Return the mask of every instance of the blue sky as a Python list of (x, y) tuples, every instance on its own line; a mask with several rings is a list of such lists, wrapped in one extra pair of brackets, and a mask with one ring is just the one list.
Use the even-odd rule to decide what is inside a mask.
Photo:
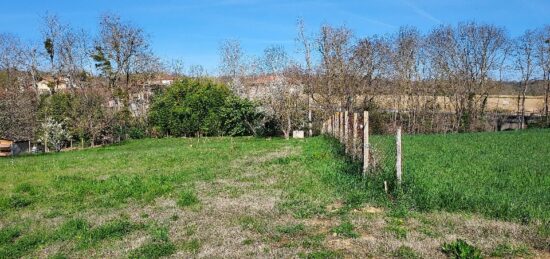
[(125, 20), (130, 21), (142, 27), (149, 34), (155, 53), (164, 59), (183, 59), (186, 67), (195, 64), (201, 64), (210, 72), (215, 72), (218, 61), (218, 45), (224, 39), (239, 39), (248, 54), (260, 54), (265, 47), (275, 44), (283, 44), (290, 54), (295, 53), (296, 21), (299, 17), (303, 18), (310, 33), (315, 33), (321, 24), (345, 25), (351, 28), (357, 37), (369, 35), (390, 33), (403, 25), (415, 26), (424, 32), (438, 24), (455, 24), (461, 21), (472, 21), (491, 23), (506, 27), (511, 36), (515, 36), (520, 34), (526, 29), (539, 27), (550, 22), (550, 0), (544, 0), (421, 0), (417, 1), (409, 0), (315, 1), (270, 0), (266, 1), (254, 0), (183, 1), (106, 0), (69, 1), (65, 0), (41, 1), (2, 0), (0, 11), (0, 32), (14, 33), (29, 41), (39, 39), (40, 17), (48, 12), (59, 15), (63, 22), (69, 22), (76, 27), (81, 27), (91, 32), (95, 31), (98, 18), (102, 13), (108, 12), (118, 14)]

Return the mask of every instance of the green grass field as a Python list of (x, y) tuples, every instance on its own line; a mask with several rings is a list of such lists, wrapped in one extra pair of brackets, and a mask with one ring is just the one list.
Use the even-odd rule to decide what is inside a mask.
[[(412, 208), (423, 211), (437, 210), (464, 211), (483, 214), (490, 217), (523, 222), (549, 220), (550, 216), (550, 130), (532, 130), (530, 131), (436, 135), (421, 135), (405, 136), (403, 140), (404, 180), (403, 186), (405, 197)], [(383, 149), (383, 154), (391, 154), (394, 150), (388, 151), (387, 147), (394, 148), (393, 137), (374, 137), (373, 142)], [(384, 166), (386, 179), (393, 177), (395, 159), (391, 157)]]
[[(391, 163), (385, 164), (387, 172), (364, 181), (358, 175), (360, 165), (348, 162), (335, 141), (321, 137), (299, 140), (242, 138), (150, 139), (128, 142), (118, 145), (75, 151), (0, 159), (0, 258), (36, 257), (69, 258), (250, 257), (307, 257), (311, 258), (358, 257), (443, 257), (442, 244), (461, 238), (480, 248), (484, 255), (503, 256), (547, 256), (550, 234), (547, 226), (539, 221), (517, 221), (517, 211), (511, 210), (506, 214), (495, 214), (488, 205), (492, 197), (506, 197), (507, 201), (494, 201), (498, 210), (508, 201), (523, 199), (527, 202), (513, 206), (524, 208), (530, 219), (541, 219), (548, 216), (548, 192), (542, 193), (548, 186), (548, 160), (535, 165), (519, 165), (505, 158), (512, 157), (524, 162), (548, 158), (548, 130), (534, 132), (405, 137), (405, 204), (384, 193), (380, 180), (390, 176)], [(522, 151), (502, 158), (488, 149), (469, 147), (469, 151), (452, 156), (444, 153), (452, 152), (461, 145), (481, 145), (478, 138), (496, 141), (489, 146), (502, 147), (497, 151), (506, 155), (506, 149), (495, 143), (523, 139), (534, 145), (523, 145)], [(457, 205), (448, 205), (443, 194), (453, 178), (456, 190), (464, 189), (466, 194), (458, 194)], [(519, 183), (512, 181), (523, 171), (535, 179), (521, 179)], [(374, 138), (380, 143), (392, 141), (390, 137)], [(438, 147), (442, 139), (455, 144)], [(466, 155), (472, 163), (460, 161)], [(478, 179), (471, 179), (473, 167)], [(504, 171), (509, 177), (499, 180)], [(411, 183), (418, 183), (418, 187), (411, 189)], [(417, 209), (410, 211), (403, 204)], [(518, 188), (519, 192), (505, 196)], [(539, 184), (530, 188), (531, 181)], [(426, 162), (435, 159), (441, 162)]]

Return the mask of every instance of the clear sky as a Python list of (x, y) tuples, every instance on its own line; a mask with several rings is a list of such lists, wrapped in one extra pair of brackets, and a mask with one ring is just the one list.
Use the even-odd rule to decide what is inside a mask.
[(130, 21), (144, 28), (150, 37), (153, 49), (161, 58), (168, 60), (174, 58), (183, 59), (186, 67), (199, 63), (212, 73), (217, 68), (219, 43), (224, 39), (239, 39), (247, 53), (260, 54), (265, 47), (275, 44), (283, 44), (289, 53), (295, 53), (296, 21), (299, 17), (303, 18), (309, 31), (313, 33), (324, 23), (335, 25), (345, 25), (351, 28), (357, 37), (394, 32), (399, 26), (406, 25), (415, 26), (424, 32), (438, 24), (455, 24), (460, 21), (471, 21), (491, 23), (506, 27), (511, 36), (517, 36), (526, 29), (539, 27), (550, 22), (550, 0), (374, 0), (352, 1), (247, 0), (189, 1), (160, 0), (156, 1), (134, 0), (49, 0), (0, 0), (0, 32), (14, 33), (26, 40), (38, 40), (41, 17), (48, 12), (60, 16), (61, 20), (94, 33), (99, 16), (106, 12), (118, 14), (125, 20)]

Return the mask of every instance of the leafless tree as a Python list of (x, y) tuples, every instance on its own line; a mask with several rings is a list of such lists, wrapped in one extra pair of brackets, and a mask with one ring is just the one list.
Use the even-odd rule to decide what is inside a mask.
[(128, 22), (123, 22), (119, 16), (106, 14), (101, 17), (99, 25), (99, 35), (95, 42), (93, 57), (96, 63), (96, 67), (102, 71), (103, 75), (107, 77), (111, 88), (120, 87), (119, 83), (124, 77), (126, 90), (127, 92), (131, 85), (130, 79), (132, 70), (134, 71), (136, 59), (150, 54), (149, 43), (144, 31), (140, 28)]
[(282, 46), (273, 46), (265, 49), (264, 53), (263, 62), (264, 75), (273, 78), (267, 82), (267, 95), (264, 101), (271, 112), (271, 116), (277, 119), (282, 129), (284, 136), (288, 139), (293, 129), (295, 129), (300, 122), (304, 120), (304, 101), (302, 100), (304, 92), (302, 84), (298, 81), (294, 81), (293, 78), (296, 78), (296, 66), (292, 64), (286, 52)]
[(49, 61), (50, 65), (50, 72), (54, 75), (58, 72), (59, 68), (58, 62), (55, 61), (58, 59), (58, 52), (60, 45), (60, 38), (62, 33), (65, 29), (62, 25), (57, 15), (48, 14), (43, 17), (42, 34), (44, 55), (46, 56)]
[[(399, 105), (404, 105), (405, 109), (409, 110), (408, 127), (409, 130), (414, 127), (416, 115), (418, 111), (418, 95), (422, 94), (418, 86), (421, 79), (419, 75), (419, 56), (421, 44), (421, 36), (417, 29), (412, 27), (401, 27), (395, 36), (392, 49), (392, 69), (393, 73), (392, 80), (397, 86), (397, 98), (396, 107), (397, 111), (394, 123), (398, 120), (402, 120), (402, 107)], [(402, 99), (404, 94), (406, 100)]]
[(305, 93), (308, 95), (307, 101), (308, 111), (308, 135), (311, 136), (313, 135), (313, 113), (312, 109), (313, 95), (314, 94), (313, 87), (313, 69), (311, 48), (311, 44), (310, 39), (306, 34), (304, 21), (300, 18), (298, 21), (298, 36), (296, 40), (299, 44), (301, 48), (301, 52), (303, 53), (304, 57), (305, 64), (305, 68), (303, 72), (303, 80)]
[(550, 25), (547, 25), (537, 30), (536, 41), (535, 53), (536, 59), (536, 64), (542, 72), (542, 78), (544, 82), (545, 86), (544, 109), (544, 114), (546, 118), (546, 126), (550, 126), (549, 102), (550, 86)]
[(455, 130), (476, 130), (476, 121), (483, 117), (486, 108), (488, 95), (494, 84), (491, 84), (491, 73), (499, 71), (502, 64), (503, 56), (507, 54), (507, 36), (503, 28), (485, 24), (471, 23), (462, 23), (455, 27), (447, 26), (439, 26), (429, 34), (426, 44), (431, 66), (434, 66), (436, 72), (446, 85), (444, 92), (450, 97), (456, 115), (455, 124)]
[(525, 97), (528, 87), (531, 83), (535, 67), (535, 50), (536, 38), (535, 31), (527, 30), (524, 34), (515, 40), (514, 55), (516, 60), (514, 60), (516, 69), (519, 71), (521, 78), (520, 83), (521, 87), (521, 91), (518, 95), (518, 111), (521, 115), (520, 120), (520, 128), (524, 129), (525, 125)]
[(334, 110), (336, 105), (339, 109), (351, 109), (357, 93), (357, 88), (352, 83), (350, 60), (352, 52), (352, 33), (350, 29), (346, 27), (332, 27), (324, 24), (321, 28), (318, 36), (316, 42), (320, 57), (319, 72), (319, 79), (315, 91), (320, 98), (320, 102), (324, 103)]
[(201, 79), (207, 77), (208, 75), (205, 68), (203, 66), (199, 65), (191, 65), (189, 68), (189, 76), (200, 80)]
[(221, 43), (219, 48), (220, 56), (220, 69), (222, 77), (225, 77), (227, 82), (233, 91), (235, 93), (240, 96), (244, 96), (246, 90), (245, 89), (243, 80), (246, 74), (246, 67), (245, 58), (240, 42), (236, 40), (226, 40)]
[(176, 77), (180, 77), (184, 75), (184, 63), (183, 59), (173, 59), (166, 65), (168, 70), (172, 75)]
[(18, 37), (10, 34), (0, 34), (0, 138), (6, 138), (14, 140), (30, 140), (35, 136), (36, 128), (36, 119), (37, 97), (28, 84), (28, 80), (24, 71), (25, 67), (24, 52), (26, 48), (22, 43)]

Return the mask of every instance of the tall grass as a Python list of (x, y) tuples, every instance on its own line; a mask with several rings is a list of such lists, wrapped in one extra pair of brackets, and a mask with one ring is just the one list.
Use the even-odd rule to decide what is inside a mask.
[[(527, 131), (484, 133), (477, 133), (403, 136), (403, 156), (404, 170), (401, 200), (413, 209), (423, 211), (440, 210), (473, 212), (496, 218), (523, 222), (548, 220), (550, 216), (550, 130), (531, 130)], [(394, 154), (393, 136), (375, 136), (371, 139), (383, 154)], [(394, 180), (395, 159), (392, 155), (385, 157), (381, 171), (385, 178)]]

